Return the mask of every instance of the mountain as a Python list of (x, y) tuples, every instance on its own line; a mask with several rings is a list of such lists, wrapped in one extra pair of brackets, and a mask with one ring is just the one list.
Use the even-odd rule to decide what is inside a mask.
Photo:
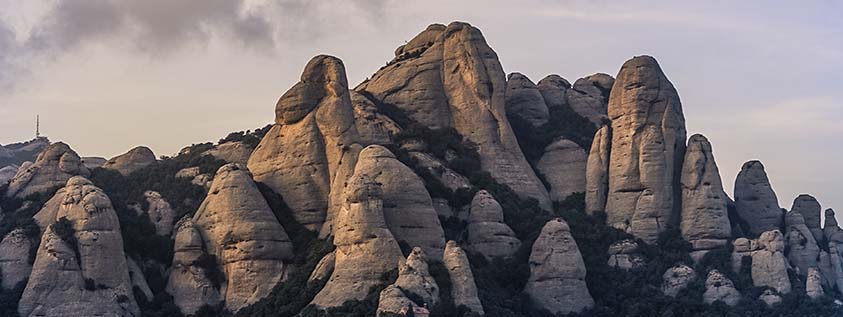
[(317, 55), (305, 65), (299, 81), (282, 94), (275, 105), (274, 124), (254, 130), (232, 133), (217, 142), (188, 145), (175, 156), (158, 158), (143, 145), (111, 159), (81, 158), (67, 143), (2, 146), (8, 164), (23, 164), (0, 191), (0, 316), (46, 316), (79, 315), (138, 316), (397, 316), (411, 310), (436, 316), (678, 316), (840, 315), (843, 310), (843, 233), (830, 208), (825, 211), (810, 194), (796, 197), (790, 210), (781, 207), (761, 161), (745, 162), (731, 195), (725, 191), (712, 144), (704, 135), (687, 135), (680, 94), (653, 56), (634, 56), (622, 64), (615, 76), (599, 73), (572, 81), (553, 73), (536, 82), (521, 73), (505, 74), (497, 55), (479, 29), (466, 23), (432, 24), (395, 51), (394, 58), (359, 85), (349, 86), (343, 61), (333, 56)]

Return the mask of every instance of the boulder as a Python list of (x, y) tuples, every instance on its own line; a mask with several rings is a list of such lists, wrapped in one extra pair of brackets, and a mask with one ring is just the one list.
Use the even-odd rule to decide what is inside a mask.
[[(430, 275), (426, 256), (421, 248), (416, 247), (411, 252), (405, 262), (399, 264), (399, 274), (397, 280), (392, 285), (393, 287), (383, 290), (380, 295), (380, 299), (378, 307), (378, 314), (389, 313), (397, 313), (408, 304), (405, 298), (411, 301), (410, 305), (421, 307), (427, 306), (434, 307), (437, 303), (439, 299), (439, 288), (434, 278)], [(417, 300), (421, 302), (414, 302)]]
[(679, 196), (679, 178), (685, 153), (686, 130), (684, 117), (678, 94), (654, 58), (647, 56), (638, 56), (624, 63), (612, 88), (608, 106), (608, 114), (612, 127), (612, 135), (609, 171), (609, 187), (606, 208), (607, 224), (623, 230), (649, 243), (655, 243), (660, 233), (675, 221), (674, 216), (679, 213), (680, 202), (673, 199)]
[(175, 212), (170, 205), (158, 192), (152, 191), (146, 191), (144, 195), (149, 207), (146, 213), (152, 224), (155, 226), (157, 234), (163, 236), (170, 236), (172, 231)]
[(607, 110), (611, 92), (615, 81), (610, 75), (602, 73), (599, 73), (576, 80), (571, 88), (567, 90), (567, 103), (576, 113), (592, 122), (596, 126), (602, 126), (608, 119)]
[(210, 150), (205, 153), (205, 154), (228, 163), (236, 163), (245, 165), (254, 149), (249, 145), (242, 142), (227, 142), (215, 146)]
[(581, 147), (572, 141), (561, 137), (555, 140), (544, 149), (544, 153), (536, 165), (537, 171), (542, 174), (547, 182), (550, 186), (549, 191), (550, 199), (554, 201), (563, 201), (569, 196), (575, 193), (584, 193), (586, 190), (586, 177), (587, 163), (589, 154)]
[(806, 280), (806, 295), (812, 299), (816, 299), (823, 296), (824, 292), (822, 284), (822, 278), (819, 271), (816, 267), (812, 267), (808, 269)]
[(591, 215), (605, 211), (606, 201), (608, 193), (608, 186), (609, 156), (611, 149), (611, 126), (605, 125), (598, 130), (595, 135), (589, 153), (586, 166), (586, 190), (585, 194), (586, 204), (586, 212)]
[[(60, 236), (54, 223), (44, 231), (28, 283), (19, 303), (18, 311), (21, 316), (135, 316), (141, 314), (135, 302), (118, 219), (110, 200), (103, 191), (81, 176), (75, 176), (67, 181), (62, 203), (56, 215), (57, 219), (66, 219), (71, 228), (62, 227)], [(69, 242), (62, 239), (71, 234), (76, 241)]]
[(568, 224), (560, 218), (556, 218), (549, 221), (543, 228), (533, 245), (529, 261), (531, 273), (524, 290), (530, 297), (538, 309), (546, 309), (552, 313), (559, 314), (578, 313), (593, 306), (594, 302), (587, 288), (585, 280), (586, 268), (576, 242), (572, 236)]
[(205, 305), (215, 307), (223, 299), (218, 289), (220, 285), (215, 285), (218, 281), (212, 281), (209, 277), (205, 267), (199, 264), (203, 260), (207, 261), (208, 256), (204, 249), (202, 236), (195, 226), (192, 218), (186, 217), (178, 222), (175, 227), (173, 263), (169, 271), (166, 292), (173, 296), (174, 304), (185, 314), (193, 314)]
[(208, 194), (193, 217), (196, 228), (203, 237), (204, 245), (208, 254), (214, 255), (227, 280), (222, 294), (228, 310), (234, 312), (269, 295), (275, 285), (283, 279), (286, 266), (283, 261), (293, 258), (293, 245), (289, 238), (253, 181), (249, 172), (241, 164), (232, 163), (222, 166), (218, 171)]
[(389, 150), (379, 145), (370, 145), (361, 151), (353, 173), (363, 175), (371, 175), (372, 179), (381, 185), (383, 205), (383, 212), (387, 226), (397, 241), (406, 243), (410, 246), (417, 246), (422, 248), (432, 259), (441, 260), (445, 244), (444, 232), (435, 209), (423, 181), (409, 168), (399, 161)]
[(734, 306), (738, 304), (741, 299), (741, 294), (735, 287), (732, 281), (727, 277), (718, 271), (716, 270), (711, 270), (708, 274), (705, 284), (706, 289), (703, 295), (703, 301), (708, 304), (711, 304), (717, 301), (720, 301), (729, 306)]
[(797, 211), (792, 210), (786, 214), (785, 219), (786, 233), (785, 238), (787, 254), (786, 255), (791, 264), (796, 270), (798, 274), (804, 277), (808, 274), (809, 268), (818, 266), (817, 260), (819, 255), (820, 249), (811, 232), (806, 225), (802, 215)]
[(13, 289), (21, 282), (27, 279), (30, 275), (32, 268), (30, 261), (30, 255), (31, 249), (36, 242), (28, 236), (24, 229), (15, 229), (7, 234), (0, 243), (0, 277), (2, 277), (2, 288), (9, 290)]
[(117, 171), (124, 176), (128, 176), (133, 173), (155, 162), (156, 162), (156, 156), (148, 147), (142, 146), (134, 148), (123, 154), (109, 160), (101, 167), (103, 168)]
[(669, 268), (662, 276), (663, 282), (661, 288), (662, 293), (667, 296), (675, 297), (692, 282), (696, 279), (696, 273), (692, 267), (682, 264)]
[(781, 296), (777, 295), (774, 290), (767, 289), (759, 296), (759, 300), (760, 300), (765, 303), (768, 307), (771, 307), (781, 302), (782, 300)]
[(453, 128), (467, 141), (476, 145), (479, 153), (481, 168), (502, 184), (509, 185), (520, 197), (537, 199), (541, 207), (547, 210), (551, 210), (551, 203), (546, 190), (527, 162), (520, 148), (506, 116), (505, 107), (506, 78), (496, 53), (488, 46), (480, 31), (466, 23), (454, 22), (447, 26), (436, 24), (429, 27), (400, 49), (400, 54), (392, 61), (355, 89), (362, 94), (368, 94), (378, 101), (395, 106), (404, 111), (411, 119), (431, 128)]
[(335, 266), (336, 258), (336, 250), (327, 254), (319, 261), (311, 274), (308, 279), (308, 283), (312, 283), (318, 281), (325, 280), (330, 277), (333, 272)]
[(360, 148), (344, 66), (341, 60), (331, 56), (319, 55), (310, 60), (304, 70), (300, 80), (277, 101), (275, 124), (266, 134), (248, 160), (248, 166), (256, 181), (264, 184), (283, 197), (290, 208), (295, 219), (310, 230), (318, 231), (322, 228), (327, 216), (338, 208), (343, 185), (352, 173)]
[(464, 306), (470, 310), (482, 316), (485, 314), (480, 300), (479, 299), (478, 292), (468, 259), (462, 248), (458, 246), (455, 241), (449, 241), (446, 245), (443, 261), (448, 272), (451, 283), (451, 296), (456, 307)]
[(744, 163), (736, 179), (734, 189), (736, 209), (737, 215), (747, 224), (750, 234), (758, 236), (763, 232), (780, 228), (782, 224), (783, 216), (782, 210), (779, 206), (776, 195), (771, 186), (763, 165), (758, 161), (749, 161)]
[(509, 257), (514, 255), (520, 247), (521, 243), (512, 230), (504, 221), (503, 209), (493, 196), (485, 190), (479, 190), (472, 199), (467, 228), (468, 234), (468, 249), (472, 252), (478, 253), (489, 259), (500, 257)]
[(334, 270), (323, 289), (317, 294), (311, 303), (317, 307), (322, 308), (342, 306), (347, 300), (361, 300), (367, 296), (372, 286), (384, 284), (382, 277), (387, 273), (398, 268), (397, 264), (403, 257), (398, 243), (388, 228), (383, 214), (383, 192), (380, 185), (367, 175), (355, 173), (346, 185), (343, 196), (344, 200), (342, 208), (335, 219), (334, 238), (336, 257)]
[(559, 109), (568, 106), (567, 95), (566, 97), (567, 91), (571, 88), (571, 84), (567, 80), (556, 74), (552, 74), (540, 80), (536, 85), (543, 98), (548, 109)]
[(625, 239), (611, 244), (608, 249), (607, 253), (609, 254), (608, 264), (609, 266), (625, 270), (631, 270), (636, 269), (644, 265), (645, 263), (643, 256), (638, 253), (639, 244), (634, 241), (629, 239)]
[(689, 138), (681, 175), (682, 205), (680, 220), (680, 226), (683, 238), (692, 244), (694, 257), (698, 259), (707, 251), (725, 246), (731, 237), (731, 226), (728, 214), (727, 203), (728, 199), (723, 189), (719, 171), (714, 159), (710, 142), (703, 135), (697, 134)]
[(525, 75), (517, 73), (512, 73), (507, 76), (505, 95), (505, 105), (506, 113), (509, 117), (516, 116), (528, 122), (534, 127), (539, 127), (548, 122), (549, 116), (549, 111), (542, 94), (533, 82)]
[(209, 189), (210, 188), (212, 184), (214, 179), (213, 178), (210, 174), (204, 173), (205, 174), (200, 174), (196, 176), (191, 180), (191, 184)]
[(6, 192), (6, 197), (24, 198), (35, 193), (45, 193), (65, 185), (72, 176), (79, 175), (86, 177), (90, 175), (90, 171), (83, 165), (79, 156), (66, 143), (58, 142), (50, 145), (42, 152), (38, 156), (35, 163), (22, 166), (10, 183)]
[(821, 214), (822, 210), (818, 201), (812, 196), (806, 194), (802, 194), (795, 198), (791, 208), (791, 212), (795, 212), (801, 214), (804, 219), (805, 224), (812, 234), (817, 243), (821, 243), (824, 239), (824, 237), (821, 225)]

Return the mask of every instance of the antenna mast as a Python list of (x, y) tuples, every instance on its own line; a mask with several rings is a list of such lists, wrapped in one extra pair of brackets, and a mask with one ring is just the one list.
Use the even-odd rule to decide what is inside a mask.
[(40, 138), (40, 115), (37, 115), (36, 118), (36, 139)]

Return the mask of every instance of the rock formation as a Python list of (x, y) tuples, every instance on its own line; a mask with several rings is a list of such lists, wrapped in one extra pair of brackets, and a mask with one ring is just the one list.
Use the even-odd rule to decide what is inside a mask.
[(550, 186), (549, 191), (550, 199), (554, 201), (563, 201), (572, 194), (577, 193), (584, 193), (586, 190), (586, 175), (588, 155), (584, 149), (572, 141), (564, 138), (558, 138), (546, 147), (542, 156), (536, 165), (537, 170), (542, 174), (547, 182)]
[(751, 161), (744, 163), (736, 179), (734, 188), (736, 209), (738, 216), (745, 222), (749, 229), (749, 233), (756, 236), (768, 230), (779, 229), (782, 223), (783, 214), (778, 202), (776, 195), (771, 186), (763, 165), (758, 161)]
[(108, 162), (108, 160), (102, 157), (82, 157), (81, 160), (83, 165), (90, 170), (92, 170), (96, 168), (100, 168)]
[(336, 258), (336, 250), (327, 254), (319, 261), (311, 274), (308, 279), (308, 283), (309, 283), (329, 278), (333, 272), (335, 266)]
[(384, 145), (392, 143), (393, 137), (401, 131), (400, 126), (387, 116), (379, 112), (378, 107), (370, 100), (358, 92), (351, 90), (350, 94), (354, 112), (355, 124), (362, 144), (377, 144)]
[(488, 172), (498, 181), (509, 186), (522, 197), (536, 198), (542, 208), (550, 210), (551, 206), (547, 192), (528, 164), (521, 151), (506, 117), (505, 108), (505, 93), (506, 79), (496, 53), (488, 46), (479, 30), (465, 23), (455, 22), (447, 26), (439, 24), (432, 25), (396, 51), (396, 58), (355, 89), (359, 92), (369, 94), (381, 102), (394, 105), (406, 112), (409, 117), (432, 129), (453, 127), (467, 141), (476, 144), (480, 156), (482, 169)]
[(812, 234), (817, 243), (821, 243), (824, 239), (824, 237), (821, 225), (821, 214), (822, 210), (818, 201), (810, 195), (803, 194), (795, 198), (791, 208), (791, 212), (795, 212), (801, 214), (804, 219), (805, 224)]
[(767, 289), (759, 296), (759, 300), (760, 300), (765, 303), (768, 307), (771, 307), (781, 302), (782, 300), (781, 296), (780, 296), (773, 291), (774, 290)]
[(681, 175), (682, 203), (680, 226), (683, 238), (692, 244), (693, 250), (692, 257), (699, 259), (708, 251), (726, 245), (731, 237), (731, 226), (728, 216), (727, 203), (728, 199), (723, 189), (719, 172), (712, 153), (711, 144), (704, 136), (697, 134), (690, 137), (688, 144)]
[(343, 184), (352, 173), (360, 147), (357, 143), (358, 138), (343, 62), (334, 57), (322, 55), (312, 58), (305, 68), (300, 80), (277, 101), (275, 124), (266, 134), (249, 159), (248, 166), (256, 182), (261, 182), (282, 196), (292, 211), (295, 219), (309, 229), (317, 231), (321, 229), (328, 213), (337, 209)]
[(791, 289), (791, 285), (787, 271), (789, 266), (784, 254), (785, 248), (785, 242), (780, 230), (771, 230), (763, 233), (758, 239), (754, 240), (743, 238), (736, 239), (733, 243), (733, 249), (732, 260), (733, 270), (739, 272), (743, 257), (748, 256), (752, 258), (751, 275), (754, 286), (761, 287), (769, 287), (782, 294), (790, 293)]
[(610, 75), (602, 73), (598, 73), (577, 80), (570, 89), (567, 90), (567, 103), (576, 113), (592, 122), (595, 126), (600, 127), (608, 120), (607, 112), (608, 104), (610, 97), (610, 92), (613, 88), (615, 80)]
[(14, 177), (17, 173), (20, 167), (16, 165), (11, 165), (0, 168), (0, 186), (4, 185), (10, 182)]
[(824, 292), (822, 284), (822, 278), (819, 271), (816, 267), (810, 267), (807, 273), (806, 282), (806, 293), (809, 298), (815, 299), (823, 296)]
[(708, 304), (711, 304), (717, 301), (720, 301), (729, 306), (733, 306), (737, 305), (741, 298), (741, 295), (734, 285), (733, 282), (717, 270), (711, 270), (708, 274), (705, 284), (706, 289), (703, 295), (703, 301)]
[(455, 192), (461, 189), (469, 190), (472, 186), (469, 180), (464, 176), (447, 167), (441, 160), (427, 153), (414, 151), (409, 153), (411, 157), (417, 160), (417, 167), (426, 169), (431, 175), (438, 180), (449, 189)]
[(843, 244), (843, 229), (840, 228), (837, 221), (834, 210), (829, 208), (825, 210), (824, 215), (825, 222), (823, 229), (823, 233), (825, 241), (829, 242), (829, 244), (834, 243), (839, 244)]
[(152, 191), (146, 191), (144, 194), (149, 207), (146, 213), (148, 217), (156, 229), (156, 234), (163, 236), (170, 236), (173, 228), (174, 215), (175, 213), (170, 205), (158, 192)]
[(29, 261), (30, 257), (30, 250), (36, 242), (27, 236), (23, 229), (15, 229), (6, 235), (0, 243), (0, 277), (2, 277), (2, 287), (5, 289), (13, 289), (19, 283), (29, 277), (32, 269), (32, 265)]
[(35, 193), (44, 193), (49, 191), (58, 187), (64, 186), (70, 178), (76, 175), (89, 176), (90, 172), (81, 162), (80, 157), (66, 143), (59, 142), (52, 144), (39, 154), (37, 160), (32, 164), (21, 168), (9, 184), (6, 194), (7, 197), (11, 197), (24, 198)]
[(371, 175), (372, 179), (381, 185), (383, 205), (383, 212), (387, 226), (397, 241), (406, 243), (410, 246), (417, 246), (422, 248), (432, 259), (441, 260), (445, 244), (444, 232), (440, 223), (438, 216), (423, 182), (411, 169), (402, 163), (387, 149), (378, 145), (370, 145), (361, 151), (353, 173), (361, 175)]
[(470, 251), (481, 254), (488, 259), (499, 257), (508, 257), (514, 255), (519, 248), (521, 243), (512, 230), (504, 221), (503, 209), (499, 203), (485, 190), (479, 190), (472, 199), (467, 228), (468, 234), (468, 247)]
[(600, 128), (596, 133), (593, 140), (587, 160), (586, 175), (586, 212), (591, 215), (605, 211), (606, 201), (608, 195), (609, 175), (609, 163), (611, 147), (611, 127), (607, 125)]
[(133, 291), (137, 288), (143, 295), (144, 299), (148, 301), (153, 301), (154, 295), (147, 282), (144, 274), (140, 267), (134, 260), (127, 256), (126, 260), (129, 274), (129, 276)]
[(455, 241), (449, 241), (446, 245), (443, 261), (445, 266), (448, 270), (449, 276), (451, 283), (451, 296), (456, 307), (464, 306), (473, 312), (477, 313), (482, 316), (484, 312), (482, 305), (479, 299), (477, 289), (468, 259), (464, 251), (459, 247)]
[(692, 267), (682, 264), (669, 268), (662, 276), (663, 282), (661, 288), (663, 294), (667, 296), (674, 297), (679, 294), (679, 292), (686, 288), (691, 282), (696, 279), (696, 273)]
[[(430, 275), (426, 256), (421, 248), (414, 248), (404, 263), (399, 264), (399, 274), (397, 280), (392, 285), (381, 292), (378, 309), (378, 313), (397, 313), (408, 304), (423, 307), (426, 305), (433, 307), (437, 304), (439, 297), (439, 288), (432, 276)], [(422, 302), (413, 302), (417, 300)]]
[(155, 155), (148, 147), (140, 146), (132, 149), (126, 153), (110, 159), (101, 167), (103, 168), (117, 171), (124, 176), (128, 176), (133, 173), (157, 161)]
[(543, 228), (533, 245), (529, 261), (531, 273), (524, 290), (532, 299), (537, 308), (546, 309), (552, 313), (576, 313), (593, 306), (594, 302), (590, 295), (585, 282), (586, 268), (576, 242), (572, 237), (567, 223), (559, 217), (548, 222)]
[(289, 238), (252, 180), (248, 171), (242, 165), (231, 163), (220, 167), (208, 194), (194, 216), (195, 226), (203, 237), (206, 252), (215, 256), (227, 280), (223, 296), (228, 310), (234, 312), (267, 296), (275, 285), (283, 279), (285, 267), (283, 261), (293, 257), (293, 247)]
[(75, 176), (67, 181), (64, 197), (56, 217), (67, 221), (71, 228), (66, 228), (76, 241), (74, 245), (68, 244), (52, 225), (44, 231), (28, 283), (19, 303), (18, 313), (22, 316), (137, 316), (140, 312), (133, 295), (118, 219), (109, 199), (102, 190), (83, 177)]
[(192, 179), (197, 176), (200, 175), (201, 172), (199, 167), (190, 167), (179, 170), (174, 176), (178, 179)]
[(537, 87), (529, 78), (522, 74), (518, 73), (512, 73), (507, 76), (505, 96), (505, 107), (507, 115), (512, 116), (516, 116), (528, 122), (535, 127), (540, 127), (548, 121), (549, 117), (549, 112), (543, 96)]
[(797, 211), (792, 210), (786, 214), (785, 219), (786, 232), (785, 239), (787, 250), (787, 258), (799, 274), (804, 277), (808, 274), (809, 268), (818, 266), (817, 260), (819, 255), (820, 249), (811, 232), (806, 225), (802, 215)]
[(345, 188), (343, 196), (344, 200), (343, 206), (335, 216), (334, 241), (336, 248), (336, 259), (333, 273), (324, 287), (315, 297), (311, 303), (318, 307), (338, 307), (348, 300), (360, 300), (367, 297), (370, 287), (388, 282), (381, 280), (383, 275), (397, 268), (397, 264), (403, 257), (399, 245), (387, 227), (383, 212), (383, 193), (380, 185), (367, 175), (354, 173)]
[(684, 156), (686, 135), (685, 122), (678, 94), (655, 60), (648, 56), (638, 56), (624, 63), (613, 85), (608, 107), (608, 115), (612, 123), (612, 135), (609, 171), (609, 188), (606, 207), (608, 224), (628, 232), (648, 243), (654, 243), (667, 226), (672, 223), (680, 205), (674, 198), (679, 193), (678, 182)]
[(636, 269), (644, 265), (645, 260), (638, 252), (639, 245), (634, 240), (626, 239), (614, 243), (610, 245), (607, 252), (609, 255), (608, 264), (609, 266), (626, 270)]
[(205, 268), (198, 264), (207, 254), (204, 249), (202, 236), (196, 228), (192, 218), (185, 217), (176, 224), (175, 231), (174, 253), (172, 266), (170, 270), (166, 291), (173, 296), (174, 302), (184, 314), (193, 314), (204, 305), (215, 306), (222, 300), (218, 287), (208, 276)]
[(571, 88), (571, 84), (567, 80), (556, 74), (551, 74), (539, 81), (536, 85), (543, 98), (548, 109), (557, 109), (568, 106), (567, 91)]
[(242, 142), (227, 142), (215, 146), (204, 154), (212, 156), (215, 158), (230, 163), (246, 164), (251, 154), (254, 149), (250, 146)]

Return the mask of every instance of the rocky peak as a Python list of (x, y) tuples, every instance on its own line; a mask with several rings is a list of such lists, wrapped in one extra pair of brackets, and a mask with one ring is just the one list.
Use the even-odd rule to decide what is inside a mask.
[(734, 188), (736, 209), (738, 216), (745, 221), (748, 226), (749, 233), (753, 235), (758, 235), (766, 231), (774, 229), (779, 229), (783, 220), (783, 212), (779, 206), (776, 195), (771, 186), (763, 165), (760, 161), (749, 161), (744, 163), (736, 179)]
[(586, 191), (586, 178), (588, 155), (584, 149), (574, 142), (563, 137), (560, 137), (547, 146), (544, 151), (545, 152), (536, 164), (536, 169), (542, 174), (549, 185), (549, 192), (551, 200), (556, 201), (564, 201), (566, 198), (575, 193), (582, 193)]
[(540, 80), (536, 85), (543, 98), (545, 103), (549, 109), (564, 107), (568, 105), (567, 95), (567, 90), (571, 88), (571, 84), (567, 80), (556, 74), (551, 74)]
[(78, 154), (74, 151), (66, 144), (61, 142), (57, 142), (49, 145), (44, 151), (40, 153), (34, 163), (25, 167), (22, 167), (11, 181), (6, 192), (6, 197), (11, 197), (24, 198), (34, 193), (43, 193), (55, 188), (63, 186), (72, 176), (79, 175), (86, 177), (90, 175), (90, 171), (83, 165)]
[(696, 254), (695, 258), (700, 258), (706, 251), (726, 245), (731, 236), (731, 227), (728, 215), (727, 205), (728, 199), (723, 189), (719, 171), (714, 159), (711, 144), (704, 136), (697, 134), (690, 137), (688, 144), (681, 175), (682, 203), (680, 226), (684, 239), (692, 244)]
[(499, 257), (511, 257), (519, 248), (521, 243), (512, 230), (504, 221), (503, 210), (501, 206), (487, 190), (481, 190), (477, 192), (472, 200), (470, 210), (467, 228), (468, 232), (468, 247), (470, 251), (478, 253), (484, 256), (488, 259)]
[(546, 104), (542, 94), (534, 83), (525, 75), (516, 72), (508, 75), (507, 77), (505, 97), (506, 113), (510, 116), (517, 116), (527, 121), (535, 127), (539, 127), (547, 122), (549, 118), (548, 106)]
[(484, 311), (478, 296), (477, 288), (468, 258), (462, 248), (454, 241), (448, 241), (446, 245), (443, 261), (445, 266), (448, 270), (449, 276), (451, 283), (451, 295), (456, 306), (464, 306), (473, 312), (484, 315)]
[(615, 79), (608, 74), (598, 73), (576, 80), (571, 88), (567, 90), (567, 103), (576, 113), (592, 122), (595, 126), (600, 127), (608, 120), (607, 111), (609, 98)]
[(136, 171), (153, 163), (156, 161), (155, 155), (149, 147), (142, 146), (138, 146), (119, 156), (112, 158), (105, 163), (102, 168), (114, 170), (119, 172), (124, 176), (128, 176)]
[(820, 218), (822, 209), (818, 201), (812, 196), (806, 194), (802, 194), (794, 199), (791, 209), (791, 212), (799, 213), (804, 219), (805, 224), (812, 234), (817, 242), (823, 241), (824, 237), (822, 233), (821, 218)]
[(546, 309), (552, 313), (557, 314), (576, 313), (593, 306), (594, 302), (587, 288), (585, 280), (586, 268), (576, 242), (572, 236), (568, 224), (560, 218), (556, 218), (547, 222), (533, 245), (529, 261), (531, 273), (524, 291), (531, 297), (537, 308)]

